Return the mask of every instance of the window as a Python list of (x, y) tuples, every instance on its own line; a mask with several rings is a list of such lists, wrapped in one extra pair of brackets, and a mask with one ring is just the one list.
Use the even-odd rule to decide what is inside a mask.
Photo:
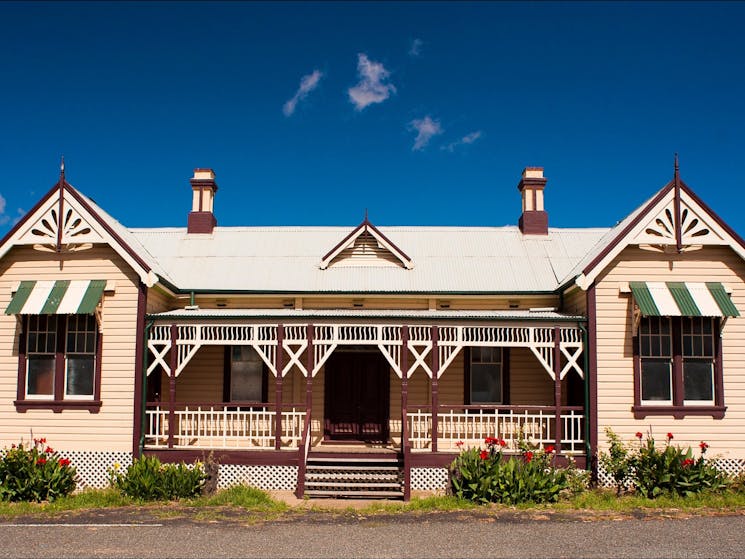
[(469, 368), (469, 380), (467, 387), (467, 395), (470, 404), (500, 404), (504, 402), (503, 387), (503, 353), (501, 347), (471, 347), (469, 354), (468, 362)]
[(641, 317), (637, 337), (634, 341), (635, 383), (635, 417), (642, 418), (648, 415), (672, 415), (677, 418), (689, 415), (710, 415), (716, 418), (723, 418), (724, 411), (722, 373), (719, 338), (719, 319), (704, 317), (651, 317)]
[(95, 413), (100, 407), (100, 360), (99, 356), (100, 336), (96, 320), (93, 315), (27, 315), (22, 318), (23, 325), (19, 347), (19, 384), (16, 405), (17, 410), (23, 412), (30, 408), (53, 409), (56, 413), (65, 408), (84, 408)]
[(226, 363), (224, 395), (226, 400), (232, 402), (267, 402), (267, 373), (262, 360), (254, 348), (250, 346), (231, 346), (226, 348)]

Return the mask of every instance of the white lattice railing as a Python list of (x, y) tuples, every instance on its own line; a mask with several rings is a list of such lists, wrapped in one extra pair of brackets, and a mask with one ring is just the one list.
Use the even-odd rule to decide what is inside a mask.
[[(524, 407), (508, 406), (493, 407), (477, 406), (464, 406), (457, 408), (440, 409), (438, 416), (438, 451), (458, 451), (457, 443), (462, 441), (464, 448), (481, 444), (488, 437), (502, 438), (507, 442), (506, 451), (517, 451), (519, 441), (523, 440), (541, 446), (556, 444), (555, 431), (556, 415), (553, 407), (547, 406)], [(561, 452), (565, 454), (579, 454), (585, 452), (584, 439), (584, 416), (581, 408), (573, 408), (563, 407), (561, 415), (562, 436), (561, 441)], [(430, 410), (419, 409), (408, 411), (409, 433), (412, 451), (424, 451), (431, 448), (432, 436), (432, 414)]]
[[(275, 411), (269, 408), (253, 409), (238, 407), (234, 404), (216, 404), (214, 405), (179, 405), (175, 412), (175, 420), (176, 428), (173, 434), (173, 448), (184, 449), (275, 449), (276, 418)], [(169, 411), (167, 406), (148, 406), (146, 417), (145, 448), (169, 448)], [(281, 411), (281, 448), (297, 448), (302, 437), (305, 414), (305, 410), (294, 407)]]

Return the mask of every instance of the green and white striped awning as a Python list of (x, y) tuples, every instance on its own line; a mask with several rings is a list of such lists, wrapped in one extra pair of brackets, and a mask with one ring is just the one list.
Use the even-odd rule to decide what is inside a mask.
[(92, 314), (101, 299), (107, 280), (59, 280), (57, 281), (22, 281), (5, 311), (6, 315), (21, 314), (25, 315), (42, 314)]
[(696, 283), (692, 282), (630, 282), (629, 285), (640, 311), (643, 316), (693, 316), (716, 317), (735, 317), (740, 315), (722, 284), (717, 282)]

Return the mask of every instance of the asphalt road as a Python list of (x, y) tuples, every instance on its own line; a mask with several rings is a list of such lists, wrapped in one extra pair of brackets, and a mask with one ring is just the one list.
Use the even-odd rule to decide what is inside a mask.
[(280, 520), (254, 522), (249, 518), (199, 522), (186, 518), (160, 520), (155, 517), (132, 516), (122, 517), (104, 513), (42, 520), (28, 519), (0, 521), (0, 558), (10, 557), (47, 558), (200, 557), (221, 558), (225, 557), (310, 558), (341, 557), (350, 558), (395, 557), (628, 558), (686, 557), (694, 558), (745, 557), (745, 516), (722, 516), (609, 520), (587, 520), (577, 517), (530, 518), (517, 514), (498, 517), (468, 513), (360, 517), (354, 514), (305, 513), (297, 516), (282, 516)]

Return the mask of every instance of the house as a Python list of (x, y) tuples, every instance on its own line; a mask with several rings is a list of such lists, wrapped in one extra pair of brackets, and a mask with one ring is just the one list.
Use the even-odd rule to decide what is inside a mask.
[(65, 180), (65, 175), (0, 242), (0, 445), (43, 435), (77, 466), (84, 485), (105, 486), (108, 468), (147, 453), (167, 461), (202, 460), (211, 452), (220, 465), (220, 486), (243, 481), (267, 489), (291, 489), (299, 495), (409, 496), (412, 489), (439, 489), (447, 484), (447, 467), (462, 445), (479, 445), (487, 435), (507, 440), (506, 452), (517, 452), (519, 441), (555, 446), (559, 462), (572, 458), (581, 466), (593, 467), (607, 426), (628, 439), (636, 432), (675, 433), (676, 443), (694, 445), (706, 438), (724, 470), (741, 471), (745, 462), (745, 305), (745, 242), (680, 179), (676, 163), (674, 178), (613, 228), (552, 229), (544, 203), (545, 178), (541, 167), (526, 167), (518, 184), (523, 209), (517, 227), (377, 227), (366, 218), (356, 227), (218, 227), (215, 173), (197, 168), (191, 182), (192, 209), (185, 228), (128, 229)]

